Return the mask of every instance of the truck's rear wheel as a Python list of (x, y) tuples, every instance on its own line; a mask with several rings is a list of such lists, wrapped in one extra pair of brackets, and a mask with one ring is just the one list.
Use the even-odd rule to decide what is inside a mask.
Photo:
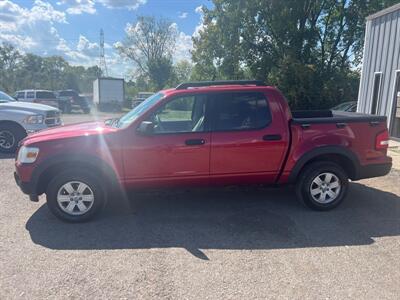
[(72, 222), (83, 222), (92, 218), (103, 209), (105, 202), (105, 192), (97, 178), (86, 172), (65, 171), (54, 177), (54, 178), (49, 184), (46, 193), (48, 207), (55, 216), (65, 221)]
[(5, 153), (14, 153), (18, 147), (18, 143), (26, 136), (26, 133), (24, 129), (16, 124), (15, 125), (11, 124), (3, 124), (1, 125), (0, 126), (0, 152)]
[(341, 203), (347, 194), (348, 182), (348, 177), (345, 171), (337, 164), (330, 162), (314, 162), (304, 168), (299, 177), (301, 179), (297, 182), (296, 191), (299, 200), (308, 207), (315, 210), (320, 210), (320, 211), (333, 209)]

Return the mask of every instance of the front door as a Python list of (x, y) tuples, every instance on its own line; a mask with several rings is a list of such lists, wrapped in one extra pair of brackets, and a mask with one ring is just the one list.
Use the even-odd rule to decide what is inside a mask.
[[(288, 143), (287, 125), (279, 118), (274, 119), (267, 98), (263, 93), (255, 92), (237, 92), (239, 93), (216, 94), (210, 101), (215, 106), (213, 119), (210, 173), (212, 182), (225, 184), (252, 183), (273, 183), (276, 179), (282, 164)], [(282, 112), (278, 109), (273, 112), (278, 115)]]
[(165, 185), (197, 184), (201, 182), (207, 183), (209, 175), (210, 143), (210, 134), (207, 128), (206, 110), (207, 96), (198, 94), (181, 96), (165, 101), (147, 120), (154, 124), (154, 133), (149, 135), (142, 135), (135, 132), (132, 141), (126, 141), (124, 152), (125, 180), (128, 186), (133, 186), (137, 184), (141, 186), (152, 185), (160, 186)]

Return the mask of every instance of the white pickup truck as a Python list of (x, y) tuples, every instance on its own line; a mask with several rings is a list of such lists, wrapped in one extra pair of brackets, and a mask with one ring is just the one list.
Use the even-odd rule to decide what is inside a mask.
[(0, 152), (5, 153), (12, 153), (16, 151), (19, 141), (29, 134), (47, 128), (61, 125), (60, 112), (58, 109), (50, 106), (39, 104), (23, 102), (18, 102), (10, 96), (0, 91)]

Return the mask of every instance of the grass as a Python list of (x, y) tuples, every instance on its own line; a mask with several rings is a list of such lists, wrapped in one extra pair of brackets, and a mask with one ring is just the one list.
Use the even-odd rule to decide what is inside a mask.
[(191, 119), (191, 111), (170, 110), (165, 110), (160, 116), (161, 120), (164, 121), (186, 121), (184, 120), (190, 121)]

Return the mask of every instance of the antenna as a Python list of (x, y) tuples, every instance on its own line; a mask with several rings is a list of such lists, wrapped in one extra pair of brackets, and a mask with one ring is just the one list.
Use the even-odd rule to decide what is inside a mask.
[(108, 72), (105, 58), (104, 41), (104, 33), (103, 29), (100, 29), (100, 52), (99, 63), (99, 67), (101, 71), (101, 73), (107, 77), (108, 77)]

